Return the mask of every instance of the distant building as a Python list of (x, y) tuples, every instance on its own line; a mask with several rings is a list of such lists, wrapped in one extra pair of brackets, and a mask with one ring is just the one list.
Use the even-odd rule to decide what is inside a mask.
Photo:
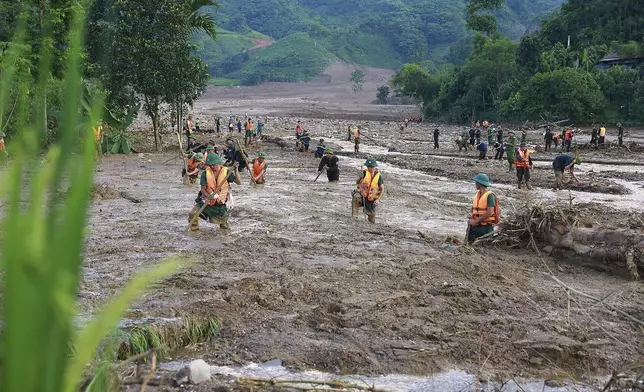
[(610, 52), (600, 60), (596, 67), (600, 69), (608, 69), (614, 66), (618, 65), (623, 67), (627, 69), (637, 69), (642, 66), (644, 66), (644, 57), (623, 58), (619, 56), (618, 52)]

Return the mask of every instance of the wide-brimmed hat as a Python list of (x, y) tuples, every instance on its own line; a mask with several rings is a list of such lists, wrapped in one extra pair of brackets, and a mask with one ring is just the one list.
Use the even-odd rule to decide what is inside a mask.
[(208, 154), (205, 164), (210, 166), (219, 165), (223, 163), (223, 161), (219, 155), (215, 154)]
[(485, 187), (489, 187), (490, 185), (490, 181), (489, 176), (483, 173), (478, 173), (473, 179), (475, 182)]
[(377, 167), (378, 166), (377, 162), (375, 158), (368, 158), (365, 163), (364, 165), (369, 168), (373, 167)]

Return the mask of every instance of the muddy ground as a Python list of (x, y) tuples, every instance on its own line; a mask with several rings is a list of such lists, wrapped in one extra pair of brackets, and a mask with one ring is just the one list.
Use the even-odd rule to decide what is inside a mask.
[[(518, 191), (505, 163), (472, 159), (473, 153), (445, 157), (417, 155), (432, 152), (429, 135), (435, 124), (414, 124), (399, 134), (397, 120), (416, 110), (412, 107), (381, 107), (367, 103), (367, 96), (351, 106), (351, 94), (325, 85), (302, 96), (300, 88), (260, 86), (255, 90), (214, 89), (194, 107), (196, 117), (216, 111), (270, 115), (265, 133), (284, 146), (265, 140), (249, 152), (265, 151), (270, 164), (266, 186), (252, 187), (246, 172), (241, 186), (233, 185), (234, 204), (229, 234), (202, 222), (200, 233), (186, 233), (187, 217), (199, 189), (181, 184), (181, 166), (171, 134), (164, 137), (168, 144), (165, 152), (105, 157), (97, 169), (96, 180), (110, 197), (97, 197), (93, 203), (81, 296), (83, 308), (90, 313), (118, 291), (135, 272), (174, 254), (195, 260), (192, 266), (158, 285), (133, 307), (129, 316), (157, 318), (217, 315), (223, 324), (219, 340), (184, 351), (179, 359), (203, 358), (212, 365), (236, 365), (280, 359), (288, 367), (325, 370), (333, 373), (374, 375), (392, 373), (425, 375), (451, 368), (489, 375), (546, 378), (563, 374), (586, 381), (642, 361), (644, 332), (631, 321), (587, 299), (576, 297), (569, 310), (566, 290), (542, 273), (548, 265), (562, 282), (644, 320), (644, 287), (618, 268), (602, 272), (548, 257), (540, 258), (532, 248), (508, 249), (480, 246), (472, 248), (453, 245), (463, 237), (475, 186), (468, 180), (479, 171), (490, 172), (504, 215), (521, 208), (527, 203), (588, 203), (604, 213), (596, 217), (618, 224), (623, 217), (640, 210), (644, 194), (644, 153), (628, 154), (618, 147), (585, 154), (586, 159), (631, 160), (636, 166), (580, 165), (579, 176), (591, 189), (551, 192), (550, 154), (538, 154), (533, 191)], [(350, 217), (350, 196), (366, 153), (380, 159), (387, 190), (375, 225)], [(304, 123), (315, 139), (323, 138), (340, 153), (341, 182), (330, 184), (323, 176), (314, 184), (318, 161), (311, 153), (296, 152), (291, 146), (295, 123), (306, 112)], [(362, 154), (355, 156), (345, 140), (347, 123), (363, 126)], [(453, 155), (452, 137), (459, 127), (439, 125), (443, 133), (441, 151)], [(149, 147), (144, 131), (134, 135), (136, 149), (144, 151)], [(200, 141), (212, 138), (223, 145), (225, 135), (198, 135)], [(629, 129), (628, 138), (642, 138), (644, 132)], [(529, 139), (539, 141), (539, 131), (533, 131)], [(363, 116), (352, 120), (351, 112), (362, 112)], [(394, 121), (371, 120), (380, 116)], [(242, 90), (246, 96), (234, 98)]]

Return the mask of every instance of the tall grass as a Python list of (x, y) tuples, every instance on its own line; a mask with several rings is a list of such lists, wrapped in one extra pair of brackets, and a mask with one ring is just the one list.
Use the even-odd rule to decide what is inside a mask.
[[(8, 169), (0, 180), (0, 196), (4, 208), (0, 267), (3, 271), (1, 358), (0, 390), (4, 392), (76, 391), (85, 368), (95, 356), (103, 338), (115, 329), (119, 318), (132, 301), (136, 299), (149, 284), (173, 272), (177, 266), (176, 262), (168, 261), (134, 278), (118, 297), (109, 302), (89, 324), (79, 330), (73, 324), (77, 314), (77, 296), (82, 265), (83, 241), (94, 169), (92, 133), (87, 125), (100, 121), (102, 99), (96, 98), (87, 122), (79, 117), (82, 86), (81, 60), (83, 53), (83, 29), (85, 22), (85, 2), (74, 2), (66, 58), (64, 102), (60, 141), (47, 152), (44, 161), (40, 156), (40, 141), (45, 131), (42, 120), (46, 109), (44, 98), (52, 64), (48, 45), (43, 45), (39, 55), (38, 80), (33, 80), (32, 75), (16, 72), (16, 64), (33, 54), (25, 50), (27, 20), (25, 11), (18, 24), (13, 44), (3, 59), (0, 86), (0, 110), (7, 114), (8, 102), (2, 101), (2, 97), (8, 97), (10, 89), (18, 89), (19, 95), (14, 115), (20, 128), (10, 145), (12, 156)], [(69, 189), (66, 199), (59, 196), (65, 188)]]

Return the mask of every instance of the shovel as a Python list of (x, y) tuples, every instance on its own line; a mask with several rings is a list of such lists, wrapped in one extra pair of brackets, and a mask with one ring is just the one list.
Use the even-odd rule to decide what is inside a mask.
[(206, 199), (196, 215), (190, 220), (187, 231), (189, 232), (191, 227), (194, 223), (197, 219), (198, 220), (201, 215), (212, 199), (215, 198), (219, 197), (219, 194), (212, 192)]

